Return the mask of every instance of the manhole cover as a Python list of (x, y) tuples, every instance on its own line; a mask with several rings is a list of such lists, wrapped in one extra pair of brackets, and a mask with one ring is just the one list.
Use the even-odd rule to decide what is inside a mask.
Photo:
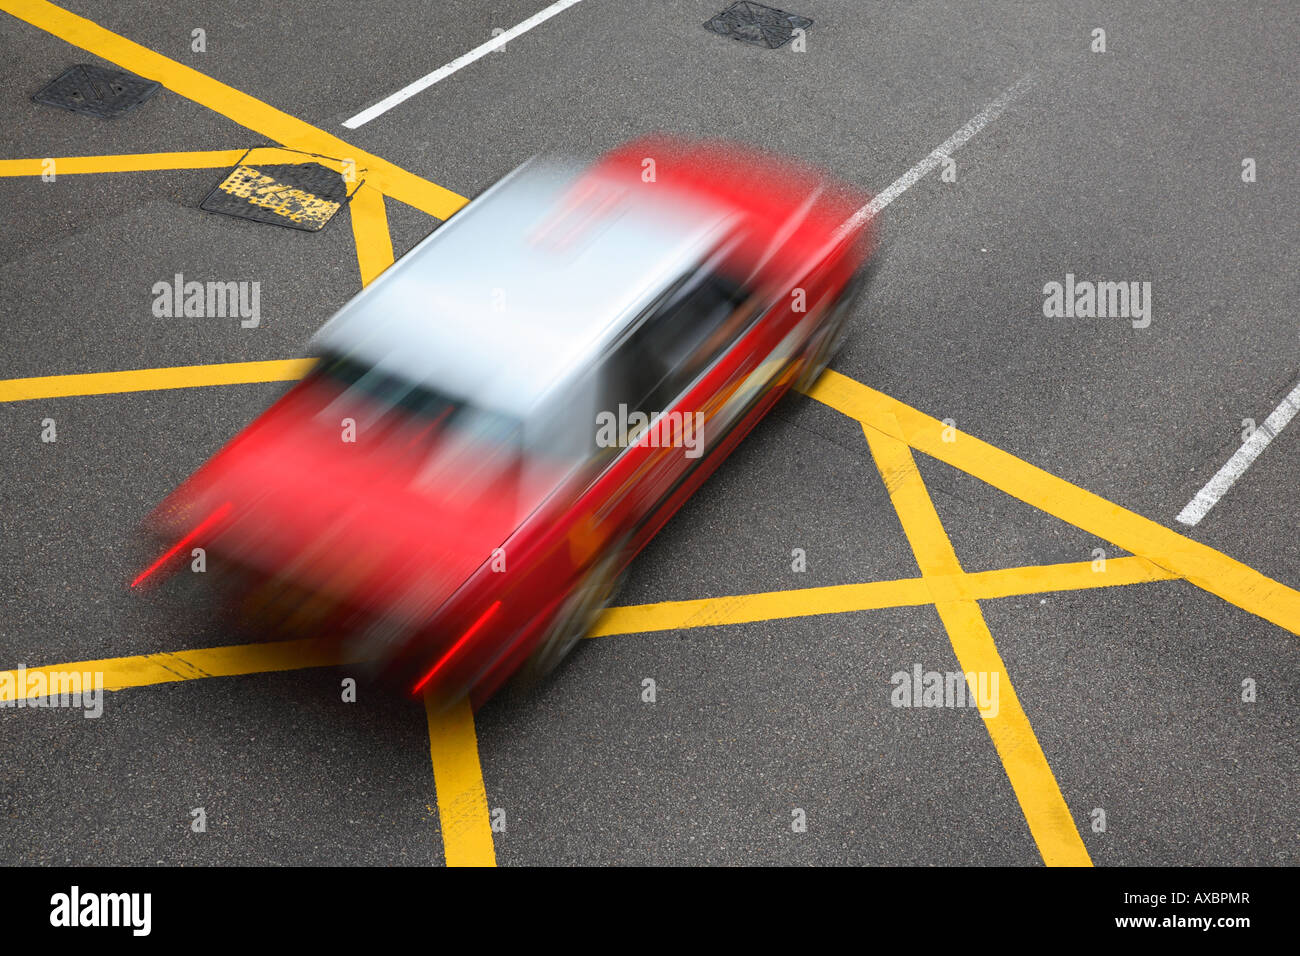
[(791, 40), (795, 29), (805, 29), (813, 24), (811, 19), (745, 0), (739, 0), (702, 25), (710, 31), (745, 42), (773, 49), (780, 47)]
[(317, 163), (254, 166), (240, 163), (213, 189), (199, 206), (206, 211), (307, 231), (320, 231), (349, 197), (345, 181), (339, 173)]
[(150, 98), (161, 88), (161, 84), (132, 74), (89, 64), (80, 64), (71, 67), (33, 96), (34, 101), (76, 112), (88, 113), (105, 118), (112, 118), (136, 108)]

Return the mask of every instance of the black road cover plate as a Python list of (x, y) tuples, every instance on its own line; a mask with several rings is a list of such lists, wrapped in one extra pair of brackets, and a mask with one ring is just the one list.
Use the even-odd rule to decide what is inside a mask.
[(129, 73), (89, 64), (78, 64), (69, 68), (33, 96), (34, 101), (76, 112), (87, 113), (105, 118), (112, 118), (134, 109), (150, 98), (161, 88), (161, 84)]
[(241, 161), (213, 189), (199, 206), (206, 211), (307, 231), (320, 231), (349, 198), (345, 181), (339, 173), (317, 163), (274, 165), (251, 165)]
[(779, 48), (792, 39), (794, 29), (805, 29), (812, 25), (813, 20), (746, 0), (739, 0), (703, 24), (706, 29), (721, 35), (772, 49)]

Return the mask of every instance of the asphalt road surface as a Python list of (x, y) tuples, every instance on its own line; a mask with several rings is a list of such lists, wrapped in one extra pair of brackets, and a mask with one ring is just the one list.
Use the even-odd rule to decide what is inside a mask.
[[(0, 1), (0, 578), (0, 667), (102, 671), (111, 685), (94, 720), (81, 708), (0, 707), (0, 863), (746, 864), (1295, 864), (1300, 862), (1297, 642), (1300, 638), (1300, 422), (1279, 429), (1194, 527), (1178, 515), (1300, 384), (1295, 150), (1300, 139), (1300, 6), (1285, 2), (789, 1), (813, 26), (777, 50), (735, 41), (701, 28), (728, 0), (585, 0), (568, 6), (355, 129), (343, 122), (548, 8), (542, 0), (282, 4)], [(637, 560), (620, 599), (630, 630), (591, 638), (545, 685), (453, 722), (362, 683), (355, 703), (342, 699), (347, 667), (270, 666), (193, 598), (196, 580), (141, 593), (126, 584), (157, 552), (136, 530), (147, 510), (286, 388), (290, 374), (218, 386), (208, 367), (298, 359), (310, 334), (388, 261), (521, 161), (548, 149), (590, 156), (638, 135), (662, 130), (745, 141), (805, 159), (890, 200), (880, 213), (883, 265), (853, 319), (850, 338), (818, 390), (786, 398)], [(245, 148), (277, 145), (358, 162), (365, 190), (317, 233), (254, 223), (197, 208)], [(31, 96), (78, 63), (109, 65), (163, 82), (154, 98), (114, 120), (56, 109)], [(898, 706), (894, 673), (966, 671), (982, 660), (1001, 676), (999, 715), (959, 706)], [(259, 282), (260, 318), (155, 316), (153, 286), (185, 279)], [(1045, 287), (1068, 279), (1138, 283), (1148, 313), (1106, 318), (1047, 316)], [(208, 368), (164, 389), (80, 375), (178, 367)], [(697, 599), (704, 603), (661, 630), (640, 624)]]

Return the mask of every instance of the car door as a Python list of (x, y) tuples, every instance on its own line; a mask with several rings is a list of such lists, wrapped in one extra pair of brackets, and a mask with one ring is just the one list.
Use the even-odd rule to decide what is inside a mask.
[(618, 441), (605, 479), (601, 483), (606, 491), (594, 516), (597, 521), (614, 523), (623, 534), (632, 533), (654, 514), (675, 488), (707, 455), (709, 444), (708, 409), (683, 401), (753, 322), (755, 303), (750, 289), (718, 270), (715, 258), (688, 271), (613, 348), (603, 370), (603, 413), (606, 422), (615, 422)]

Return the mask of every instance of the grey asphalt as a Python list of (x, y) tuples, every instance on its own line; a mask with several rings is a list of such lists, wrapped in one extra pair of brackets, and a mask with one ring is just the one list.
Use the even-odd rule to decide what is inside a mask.
[[(67, 8), (468, 197), (542, 149), (588, 154), (660, 129), (744, 140), (807, 159), (870, 191), (885, 188), (1025, 74), (1029, 89), (956, 155), (957, 181), (927, 176), (881, 214), (885, 261), (833, 368), (1077, 484), (1300, 588), (1300, 423), (1293, 423), (1195, 530), (1173, 518), (1239, 445), (1242, 418), (1262, 421), (1300, 378), (1295, 150), (1300, 137), (1300, 7), (1280, 2), (789, 2), (812, 20), (806, 53), (762, 50), (712, 35), (699, 25), (726, 3), (586, 0), (354, 132), (343, 119), (537, 12), (546, 1), (250, 5), (74, 0)], [(919, 607), (595, 639), (531, 695), (496, 699), (476, 716), (488, 805), (506, 811), (499, 863), (1037, 864), (1041, 860), (992, 742), (974, 711), (892, 708), (889, 675), (908, 668), (958, 669), (935, 609)], [(143, 687), (110, 695), (98, 721), (67, 710), (0, 711), (0, 863), (441, 863), (442, 849), (422, 706), (369, 691), (344, 705), (334, 669)], [(1182, 582), (983, 601), (983, 613), (1089, 853), (1098, 865), (1300, 863), (1297, 637)], [(298, 356), (309, 333), (360, 287), (347, 211), (316, 235), (213, 216), (196, 208), (220, 170), (0, 179), (0, 378)], [(245, 637), (202, 615), (183, 587), (133, 595), (124, 585), (153, 553), (135, 530), (146, 511), (283, 389), (256, 385), (0, 404), (0, 667), (234, 644)], [(780, 405), (638, 559), (620, 600), (639, 603), (916, 576), (916, 565), (856, 422), (798, 395)], [(29, 96), (68, 65), (96, 59), (0, 13), (0, 158), (239, 148), (266, 140), (166, 90), (129, 116), (107, 122), (35, 105)], [(967, 570), (1087, 560), (1105, 543), (923, 456), (920, 471)], [(261, 281), (263, 325), (152, 316), (152, 284), (174, 275)], [(1153, 323), (1042, 317), (1042, 286), (1066, 276), (1152, 282)], [(389, 222), (400, 254), (438, 222), (389, 199)], [(207, 30), (208, 53), (188, 52), (192, 29)], [(203, 806), (209, 832), (190, 833), (190, 810)], [(1088, 50), (1094, 27), (1107, 30), (1107, 53)], [(39, 441), (44, 418), (57, 420), (58, 442)], [(1242, 158), (1257, 160), (1258, 181), (1241, 182)], [(791, 549), (807, 550), (807, 572), (791, 572)], [(1240, 702), (1242, 679), (1257, 681), (1258, 701)], [(657, 704), (639, 699), (645, 677), (658, 684)], [(808, 832), (792, 832), (792, 810), (805, 811)]]

